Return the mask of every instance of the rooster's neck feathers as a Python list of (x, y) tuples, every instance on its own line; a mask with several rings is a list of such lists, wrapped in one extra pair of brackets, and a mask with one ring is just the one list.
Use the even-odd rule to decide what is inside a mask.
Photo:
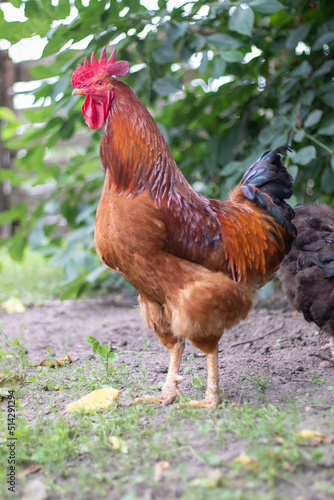
[(101, 143), (100, 152), (104, 171), (109, 170), (117, 192), (128, 197), (136, 196), (148, 188), (154, 200), (168, 199), (176, 190), (185, 195), (192, 190), (174, 161), (168, 146), (159, 128), (146, 108), (128, 86), (122, 82), (118, 82), (116, 95), (112, 103), (106, 123)]

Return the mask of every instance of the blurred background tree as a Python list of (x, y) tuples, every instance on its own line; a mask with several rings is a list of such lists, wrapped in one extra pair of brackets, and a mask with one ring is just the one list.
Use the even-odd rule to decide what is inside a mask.
[[(124, 283), (120, 277), (100, 264), (93, 246), (94, 215), (104, 178), (99, 159), (100, 130), (92, 131), (85, 125), (81, 111), (82, 100), (72, 96), (71, 73), (94, 50), (98, 56), (103, 46), (117, 49), (116, 58), (130, 61), (131, 71), (124, 79), (133, 89), (155, 117), (179, 166), (197, 191), (210, 197), (225, 197), (229, 189), (237, 183), (248, 166), (266, 150), (289, 144), (293, 149), (287, 163), (295, 182), (293, 204), (318, 200), (332, 204), (334, 191), (334, 83), (333, 78), (334, 2), (295, 0), (199, 1), (175, 0), (13, 0), (0, 3), (0, 49), (15, 60), (41, 59), (23, 63), (24, 83), (18, 78), (12, 87), (0, 78), (0, 97), (5, 85), (14, 98), (14, 108), (3, 99), (0, 103), (0, 180), (8, 205), (1, 203), (0, 224), (12, 228), (11, 233), (4, 233), (1, 241), (13, 259), (21, 259), (27, 247), (42, 253), (65, 270), (64, 297), (78, 295), (87, 287), (117, 287)], [(29, 48), (34, 40), (36, 53)]]

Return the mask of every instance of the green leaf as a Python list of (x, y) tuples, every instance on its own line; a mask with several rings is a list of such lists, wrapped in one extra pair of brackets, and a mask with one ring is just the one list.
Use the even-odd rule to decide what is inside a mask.
[(281, 131), (285, 129), (286, 127), (286, 119), (285, 119), (281, 116), (276, 116), (270, 121), (270, 125), (274, 130)]
[(275, 13), (284, 9), (286, 9), (287, 8), (283, 5), (277, 0), (252, 0), (248, 1), (248, 3), (249, 7), (250, 6), (257, 12), (265, 14), (270, 14)]
[(198, 72), (201, 74), (205, 73), (208, 63), (208, 52), (206, 51), (204, 51), (203, 54), (200, 66), (199, 65)]
[(49, 40), (43, 51), (43, 57), (48, 57), (46, 56), (52, 55), (58, 52), (68, 41), (68, 27), (64, 25), (59, 25), (56, 29), (49, 32), (47, 37)]
[(3, 126), (0, 130), (3, 141), (7, 141), (16, 135), (17, 128), (18, 124), (16, 123), (7, 123), (7, 124)]
[(286, 146), (288, 142), (288, 138), (287, 134), (284, 133), (282, 134), (277, 135), (271, 143), (271, 149), (275, 149), (282, 146)]
[(300, 41), (305, 41), (311, 29), (312, 25), (312, 23), (303, 23), (298, 26), (293, 30), (290, 33), (287, 39), (286, 43), (286, 47), (289, 49), (294, 49)]
[(312, 127), (319, 122), (323, 114), (323, 113), (321, 110), (317, 109), (315, 110), (314, 110), (309, 114), (304, 123), (305, 128)]
[[(254, 14), (253, 10), (249, 7), (245, 8), (240, 5), (233, 13), (229, 19), (228, 26), (231, 31), (235, 31), (239, 33), (244, 35), (251, 36), (254, 23)], [(242, 4), (245, 5), (247, 4)]]
[(334, 181), (334, 171), (331, 169), (326, 168), (323, 172), (321, 178), (321, 187), (324, 193), (331, 194), (333, 189)]
[(72, 280), (66, 287), (64, 292), (61, 297), (62, 300), (66, 300), (73, 297), (78, 298), (80, 295), (85, 289), (87, 284), (81, 280), (83, 279), (79, 277), (79, 278)]
[(33, 248), (37, 248), (46, 242), (45, 234), (44, 229), (44, 217), (40, 217), (37, 221), (34, 227), (29, 235), (28, 240), (29, 246)]
[(306, 78), (310, 75), (312, 71), (312, 67), (311, 66), (307, 61), (304, 61), (292, 71), (291, 74), (292, 77), (302, 78)]
[(168, 145), (169, 143), (169, 132), (165, 126), (160, 122), (156, 121), (157, 124), (164, 138), (167, 143)]
[(315, 98), (315, 92), (312, 90), (307, 90), (303, 96), (302, 97), (302, 104), (304, 105), (309, 106), (311, 105)]
[(269, 127), (264, 127), (260, 132), (258, 138), (260, 143), (266, 146), (267, 145), (269, 145), (274, 139), (276, 135), (276, 131), (272, 129)]
[(45, 147), (41, 144), (33, 146), (29, 148), (25, 156), (16, 159), (16, 164), (23, 170), (27, 171), (31, 170), (32, 171), (37, 171), (35, 170), (41, 171), (45, 169), (44, 159), (45, 151)]
[(66, 140), (70, 138), (73, 134), (75, 129), (75, 122), (72, 118), (72, 120), (65, 121), (59, 130), (59, 136), (64, 139)]
[(165, 42), (160, 45), (153, 50), (152, 54), (154, 61), (158, 64), (164, 64), (169, 62), (173, 62), (175, 59), (175, 52), (172, 45), (168, 42)]
[(88, 343), (88, 344), (93, 345), (96, 343), (100, 344), (99, 343), (97, 340), (97, 339), (92, 336), (87, 336), (87, 339), (86, 339)]
[(22, 221), (24, 218), (26, 213), (26, 209), (27, 209), (26, 203), (21, 203), (14, 205), (9, 209), (0, 213), (0, 225), (15, 221)]
[(17, 8), (19, 8), (21, 5), (22, 1), (20, 0), (9, 0), (12, 5)]
[(311, 162), (312, 160), (316, 158), (316, 150), (314, 146), (307, 146), (302, 148), (295, 153), (291, 155), (293, 160), (296, 164), (304, 166)]
[(100, 275), (107, 270), (106, 266), (102, 265), (98, 267), (97, 267), (86, 276), (86, 280), (91, 283), (95, 282)]
[(324, 44), (325, 45), (331, 46), (334, 41), (334, 33), (332, 32), (326, 32), (318, 38), (314, 44), (313, 43), (312, 49), (316, 51), (317, 50), (322, 50)]
[(100, 346), (98, 350), (98, 354), (101, 358), (105, 360), (107, 359), (109, 354), (111, 351), (110, 345), (108, 344), (104, 344)]
[(55, 19), (65, 19), (70, 13), (70, 5), (69, 0), (58, 0), (58, 5), (55, 9)]
[(235, 50), (228, 50), (230, 51), (226, 51), (221, 54), (221, 58), (225, 61), (230, 63), (237, 62), (242, 62), (243, 58), (244, 60), (244, 55), (242, 52)]
[(325, 74), (329, 73), (333, 70), (334, 66), (334, 61), (332, 60), (327, 60), (321, 65), (319, 69), (318, 69), (313, 73), (312, 78), (314, 78), (325, 75)]
[(189, 47), (196, 52), (200, 51), (204, 46), (206, 42), (206, 41), (205, 37), (201, 36), (195, 36), (189, 43)]
[(11, 244), (9, 248), (9, 253), (11, 257), (15, 260), (22, 260), (24, 254), (24, 250), (27, 244), (27, 236), (23, 228), (21, 228), (16, 231), (14, 236), (12, 239)]
[(24, 5), (25, 16), (28, 18), (38, 17), (40, 13), (40, 10), (39, 5), (36, 0), (27, 0), (24, 4)]
[(325, 104), (332, 108), (334, 108), (334, 90), (332, 91), (331, 91), (322, 96), (322, 99)]
[(2, 168), (4, 169), (0, 169), (0, 183), (6, 180), (10, 180), (12, 186), (23, 182), (24, 180), (17, 172), (11, 169), (7, 168)]
[(211, 74), (212, 78), (218, 78), (224, 75), (226, 67), (226, 62), (220, 57), (218, 56), (214, 58), (213, 65), (212, 73)]
[(298, 166), (294, 165), (289, 165), (289, 166), (288, 170), (290, 174), (293, 178), (294, 182), (296, 180), (299, 170)]
[(17, 117), (13, 111), (9, 108), (5, 107), (0, 107), (0, 119), (3, 120), (10, 122), (17, 123)]
[(234, 38), (229, 35), (221, 33), (216, 33), (207, 37), (207, 40), (218, 49), (224, 49), (228, 48), (235, 49), (239, 48), (242, 44), (240, 41)]
[(169, 76), (165, 76), (167, 77), (158, 78), (158, 79), (154, 81), (152, 86), (155, 92), (160, 95), (166, 96), (170, 94), (178, 91), (181, 87), (180, 83), (176, 78)]
[(182, 37), (186, 34), (188, 26), (188, 22), (184, 21), (185, 22), (169, 22), (165, 24), (165, 31), (166, 31), (169, 42), (173, 42)]
[(303, 129), (301, 129), (297, 131), (294, 136), (293, 139), (296, 142), (302, 142), (305, 136), (305, 130)]
[(56, 76), (54, 67), (52, 65), (48, 66), (44, 65), (35, 65), (37, 66), (33, 66), (29, 67), (29, 70), (33, 77), (34, 77), (38, 79), (44, 79)]
[(226, 177), (230, 176), (234, 174), (238, 174), (242, 171), (243, 167), (243, 163), (239, 161), (231, 161), (225, 165), (221, 170), (221, 174), (225, 177)]
[(328, 119), (323, 122), (321, 127), (318, 129), (318, 133), (321, 135), (331, 136), (334, 135), (334, 118), (330, 119)]

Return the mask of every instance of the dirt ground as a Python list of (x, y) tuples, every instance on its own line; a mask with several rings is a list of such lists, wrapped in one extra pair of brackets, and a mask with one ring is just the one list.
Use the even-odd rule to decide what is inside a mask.
[[(271, 302), (258, 299), (247, 319), (224, 334), (220, 342), (220, 360), (219, 371), (221, 384), (229, 400), (254, 403), (258, 403), (258, 391), (251, 384), (245, 385), (244, 381), (253, 377), (266, 381), (269, 403), (276, 405), (286, 398), (296, 399), (307, 392), (309, 401), (308, 412), (317, 412), (333, 406), (334, 393), (327, 388), (334, 385), (334, 364), (311, 355), (318, 354), (330, 357), (330, 350), (323, 351), (329, 339), (319, 333), (315, 325), (305, 322), (302, 316), (289, 308), (281, 295)], [(168, 352), (160, 343), (155, 335), (143, 326), (137, 307), (136, 296), (120, 295), (111, 295), (105, 298), (76, 301), (49, 301), (20, 314), (8, 314), (0, 310), (0, 319), (4, 333), (13, 338), (20, 336), (27, 341), (27, 356), (30, 362), (37, 363), (47, 356), (46, 347), (56, 358), (64, 355), (64, 344), (73, 361), (79, 364), (86, 358), (98, 362), (86, 340), (88, 335), (97, 338), (101, 344), (109, 342), (119, 356), (120, 361), (129, 365), (134, 370), (138, 369), (138, 363), (131, 351), (143, 350), (145, 340), (151, 344), (145, 359), (149, 368), (148, 377), (149, 384), (157, 384), (165, 379), (169, 358)], [(180, 371), (182, 375), (187, 356), (194, 353), (194, 358), (186, 363), (190, 370), (179, 387), (185, 396), (190, 396), (193, 388), (191, 372), (203, 373), (206, 377), (206, 357), (189, 342), (186, 346)], [(314, 400), (322, 401), (315, 405)]]
[[(230, 463), (239, 452), (239, 443), (227, 434), (223, 447), (213, 442), (209, 448), (207, 438), (189, 414), (177, 424), (183, 440), (192, 444), (175, 449), (170, 472), (166, 471), (166, 480), (136, 486), (138, 495), (132, 488), (132, 477), (139, 481), (142, 468), (158, 459), (148, 447), (138, 448), (135, 460), (128, 455), (118, 457), (104, 449), (94, 458), (86, 458), (87, 452), (75, 459), (57, 461), (52, 469), (51, 464), (35, 475), (37, 481), (20, 479), (18, 487), (20, 496), (9, 497), (7, 491), (2, 498), (47, 499), (78, 498), (82, 499), (103, 498), (110, 500), (130, 499), (157, 500), (183, 499), (188, 500), (259, 500), (297, 499), (304, 500), (325, 500), (332, 498), (334, 479), (334, 445), (329, 443), (313, 453), (319, 453), (316, 466), (303, 466), (287, 481), (282, 480), (267, 494), (262, 483), (253, 479), (248, 482), (232, 472), (230, 490), (215, 489), (188, 491), (188, 485), (199, 476), (217, 473), (215, 467), (198, 460), (199, 455), (217, 451), (224, 463)], [(282, 296), (278, 294), (274, 301), (258, 301), (246, 320), (225, 333), (221, 339), (219, 372), (221, 384), (224, 391), (223, 404), (216, 412), (217, 422), (224, 422), (225, 406), (267, 408), (290, 409), (291, 402), (298, 410), (298, 430), (313, 429), (329, 436), (333, 435), (334, 364), (310, 355), (317, 354), (330, 356), (329, 350), (323, 351), (328, 340), (318, 333), (314, 325), (306, 323), (303, 318), (288, 307)], [(0, 311), (1, 330), (11, 339), (24, 338), (28, 360), (35, 364), (48, 357), (48, 352), (58, 358), (64, 357), (64, 352), (68, 353), (74, 362), (70, 371), (83, 365), (101, 366), (102, 362), (93, 352), (87, 341), (89, 334), (99, 340), (100, 344), (109, 343), (118, 356), (117, 365), (126, 365), (131, 374), (131, 386), (138, 380), (136, 387), (126, 387), (119, 399), (118, 411), (127, 419), (127, 412), (134, 393), (140, 394), (150, 388), (153, 394), (166, 377), (169, 358), (168, 352), (159, 342), (155, 335), (143, 326), (138, 310), (136, 297), (127, 295), (111, 295), (103, 298), (75, 301), (55, 301), (45, 302), (20, 314), (10, 314)], [(40, 406), (47, 419), (64, 419), (69, 422), (78, 419), (65, 411), (67, 404), (84, 395), (75, 382), (64, 383), (64, 390), (50, 390), (42, 381), (28, 391), (19, 404), (23, 407), (19, 413), (34, 427), (36, 418), (34, 401)], [(206, 375), (206, 356), (187, 343), (180, 371), (186, 377), (180, 384), (180, 389), (185, 396), (200, 398), (204, 396)], [(174, 407), (160, 407), (154, 414), (154, 433), (169, 426)], [(38, 488), (46, 488), (42, 481), (46, 481), (51, 495), (37, 496)], [(159, 442), (157, 456), (164, 455), (167, 441)], [(92, 485), (95, 458), (101, 471)], [(141, 384), (143, 368), (148, 376), (143, 389)], [(177, 436), (167, 434), (169, 446)], [(149, 418), (142, 421), (148, 433)], [(26, 492), (33, 484), (31, 496)], [(196, 410), (208, 416), (206, 410)], [(194, 392), (195, 381), (200, 382)], [(91, 419), (97, 425), (98, 417)], [(146, 346), (145, 353), (138, 355)], [(125, 470), (128, 475), (122, 478)], [(196, 455), (189, 452), (190, 447)]]

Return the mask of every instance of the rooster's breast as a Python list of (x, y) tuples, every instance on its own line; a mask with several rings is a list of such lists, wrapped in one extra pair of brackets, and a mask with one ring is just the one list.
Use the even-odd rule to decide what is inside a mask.
[(155, 273), (155, 259), (164, 252), (166, 238), (165, 231), (165, 226), (160, 218), (160, 212), (149, 193), (145, 191), (136, 196), (132, 196), (127, 193), (120, 194), (110, 181), (109, 174), (107, 174), (96, 214), (96, 222), (94, 239), (97, 253), (104, 264), (122, 274), (128, 282), (144, 295), (151, 294), (151, 289), (156, 289), (156, 293), (160, 296)]

